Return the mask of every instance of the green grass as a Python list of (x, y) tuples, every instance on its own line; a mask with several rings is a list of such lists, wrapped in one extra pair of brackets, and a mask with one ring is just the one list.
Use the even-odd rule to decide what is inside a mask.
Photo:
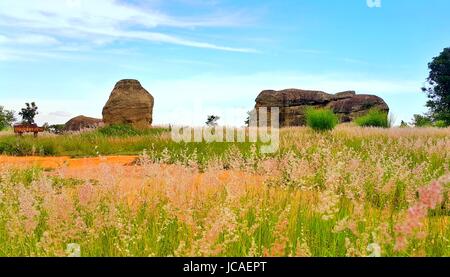
[(326, 131), (334, 129), (337, 124), (338, 124), (339, 120), (337, 116), (329, 109), (309, 109), (307, 110), (306, 111), (306, 118), (307, 126), (308, 126), (317, 131)]
[(123, 137), (144, 136), (156, 136), (165, 133), (169, 132), (171, 130), (164, 128), (136, 128), (131, 125), (123, 124), (118, 125), (111, 125), (99, 128), (96, 132), (97, 134), (102, 135), (106, 137)]
[[(103, 155), (140, 155), (145, 149), (152, 160), (159, 160), (164, 159), (167, 163), (180, 162), (185, 162), (189, 159), (193, 159), (200, 164), (204, 164), (211, 159), (223, 157), (226, 153), (232, 149), (236, 149), (245, 155), (250, 155), (254, 144), (247, 142), (243, 143), (199, 142), (183, 142), (179, 143), (172, 141), (170, 130), (165, 128), (158, 128), (136, 129), (130, 126), (122, 125), (113, 125), (88, 132), (80, 133), (46, 136), (42, 135), (35, 139), (32, 135), (25, 135), (21, 137), (13, 135), (0, 136), (0, 154), (15, 156), (58, 156), (85, 157)], [(255, 145), (259, 146), (260, 142)]]
[[(263, 255), (265, 250), (279, 249), (277, 256), (294, 255), (299, 242), (304, 242), (312, 256), (346, 256), (357, 250), (353, 255), (365, 256), (368, 244), (377, 243), (382, 247), (382, 256), (450, 256), (448, 237), (450, 233), (447, 184), (446, 204), (429, 212), (424, 224), (427, 237), (409, 239), (409, 247), (402, 252), (394, 251), (395, 227), (417, 197), (417, 189), (444, 175), (450, 166), (450, 158), (442, 148), (450, 136), (449, 129), (423, 128), (364, 129), (351, 125), (341, 125), (325, 135), (307, 128), (286, 128), (281, 131), (281, 148), (267, 170), (256, 172), (264, 178), (231, 170), (218, 172), (215, 168), (199, 173), (193, 170), (177, 170), (172, 167), (148, 167), (149, 174), (131, 185), (139, 194), (133, 198), (133, 190), (125, 193), (113, 184), (92, 181), (93, 188), (87, 190), (83, 175), (78, 179), (60, 177), (40, 169), (11, 170), (0, 176), (0, 256), (46, 256), (65, 255), (64, 250), (68, 243), (80, 243), (82, 256), (140, 256), (217, 255), (222, 256)], [(87, 133), (37, 138), (7, 136), (0, 139), (0, 144), (29, 143), (28, 149), (14, 148), (26, 153), (30, 149), (43, 149), (42, 154), (48, 153), (115, 154), (128, 151), (139, 154), (142, 149), (147, 149), (147, 155), (152, 159), (183, 164), (193, 157), (202, 162), (218, 157), (240, 158), (240, 154), (249, 156), (245, 163), (251, 167), (251, 158), (261, 165), (267, 157), (249, 157), (255, 153), (253, 144), (211, 143), (173, 143), (166, 129), (141, 130), (136, 133), (125, 128), (115, 128), (107, 132), (99, 130)], [(36, 228), (30, 234), (22, 230), (33, 214), (33, 208), (39, 211)], [(347, 218), (354, 229), (335, 230), (338, 223)], [(206, 246), (213, 249), (221, 245), (220, 252), (211, 251), (204, 253), (189, 251)], [(122, 173), (109, 169), (102, 178), (113, 176), (119, 181)], [(322, 192), (328, 192), (338, 200), (334, 201)], [(58, 219), (66, 211), (71, 211), (62, 220)], [(322, 216), (331, 212), (333, 217), (326, 219)], [(382, 237), (386, 232), (393, 237), (389, 239)], [(330, 204), (333, 208), (320, 211)], [(80, 205), (82, 198), (87, 204)]]
[[(42, 180), (43, 171), (35, 168), (24, 170), (15, 170), (0, 181), (0, 186), (5, 192), (5, 202), (0, 204), (0, 241), (3, 246), (0, 250), (0, 256), (47, 256), (62, 255), (67, 243), (80, 243), (83, 256), (176, 256), (182, 242), (189, 248), (196, 242), (197, 237), (193, 235), (195, 229), (177, 216), (186, 212), (170, 209), (166, 202), (174, 201), (164, 196), (164, 189), (148, 196), (148, 204), (143, 202), (133, 210), (124, 201), (113, 201), (107, 193), (99, 191), (101, 198), (93, 207), (81, 206), (76, 200), (79, 194), (67, 193), (71, 188), (78, 192), (85, 182), (73, 179), (63, 179), (56, 177)], [(353, 202), (344, 197), (336, 203), (338, 210), (332, 219), (325, 220), (313, 207), (310, 196), (317, 192), (303, 192), (297, 189), (272, 188), (262, 185), (254, 190), (246, 190), (237, 202), (227, 200), (226, 191), (218, 184), (214, 194), (205, 198), (193, 197), (192, 201), (197, 202), (194, 220), (206, 228), (211, 221), (221, 222), (209, 214), (217, 207), (227, 207), (235, 220), (230, 226), (225, 225), (214, 241), (204, 241), (207, 245), (223, 245), (222, 250), (215, 255), (232, 257), (254, 255), (259, 256), (278, 243), (282, 242), (280, 251), (276, 252), (277, 256), (291, 255), (296, 252), (299, 240), (306, 242), (311, 256), (326, 257), (346, 256), (348, 248), (345, 241), (349, 239), (359, 251), (364, 251), (358, 255), (368, 255), (364, 252), (368, 244), (373, 242), (371, 236), (382, 223), (395, 224), (386, 218), (389, 208), (383, 210), (367, 201), (364, 210), (359, 216), (357, 230), (368, 237), (353, 234), (350, 230), (334, 231), (336, 224), (341, 220), (353, 215)], [(31, 187), (43, 182), (50, 186), (48, 194), (49, 201), (57, 201), (60, 194), (76, 208), (73, 212), (77, 214), (90, 232), (75, 224), (76, 220), (69, 216), (69, 227), (60, 221), (48, 221), (48, 215), (55, 217), (59, 212), (55, 206), (45, 208), (44, 204), (35, 207), (40, 211), (37, 225), (33, 233), (25, 233), (22, 229), (14, 230), (19, 234), (16, 238), (11, 236), (10, 216), (21, 215), (20, 219), (26, 222), (26, 211), (19, 211), (23, 203), (12, 191), (22, 185), (27, 189), (18, 189), (18, 191), (35, 194), (36, 199), (41, 198), (39, 190)], [(414, 248), (418, 246), (425, 250), (427, 256), (449, 256), (448, 243), (443, 238), (449, 234), (450, 230), (444, 217), (430, 216), (427, 220), (429, 238), (421, 242), (412, 240), (411, 247), (406, 253), (396, 253), (389, 243), (382, 244), (382, 256), (408, 256), (414, 253)], [(49, 234), (56, 244), (44, 244), (44, 233)], [(109, 223), (103, 221), (113, 216), (115, 220)], [(177, 255), (190, 255), (188, 251)], [(94, 224), (100, 219), (101, 226)], [(391, 210), (397, 216), (399, 211)], [(156, 185), (147, 188), (157, 189)], [(60, 232), (67, 232), (69, 237)], [(99, 186), (93, 183), (94, 188)], [(113, 212), (109, 209), (114, 206)]]
[(355, 122), (358, 126), (363, 127), (374, 127), (389, 128), (390, 124), (387, 113), (379, 110), (377, 109), (371, 109), (367, 114), (356, 119)]

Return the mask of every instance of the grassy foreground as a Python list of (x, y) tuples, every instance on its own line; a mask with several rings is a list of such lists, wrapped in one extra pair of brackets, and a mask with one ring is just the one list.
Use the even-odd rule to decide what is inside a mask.
[(219, 157), (224, 155), (228, 150), (237, 148), (238, 152), (250, 154), (252, 143), (176, 143), (172, 141), (170, 130), (165, 128), (135, 129), (130, 127), (120, 126), (105, 127), (94, 131), (60, 135), (44, 134), (35, 139), (30, 135), (19, 137), (11, 133), (0, 136), (0, 154), (15, 156), (59, 156), (82, 157), (89, 157), (101, 155), (138, 155), (147, 150), (152, 160), (173, 163), (182, 161), (186, 162), (193, 158), (197, 164), (206, 164), (211, 157)]
[[(2, 166), (0, 178), (0, 256), (62, 256), (77, 253), (78, 246), (82, 256), (398, 256), (450, 256), (450, 206), (448, 196), (450, 181), (450, 129), (421, 129), (405, 128), (381, 129), (341, 126), (330, 132), (316, 133), (306, 128), (284, 129), (281, 134), (281, 149), (274, 155), (259, 155), (252, 145), (226, 144), (174, 144), (166, 131), (155, 134), (134, 134), (130, 136), (115, 136), (90, 133), (58, 137), (26, 138), (20, 139), (36, 149), (47, 147), (54, 152), (35, 152), (46, 155), (72, 155), (99, 154), (139, 152), (147, 148), (138, 165), (122, 169), (104, 165), (95, 180), (87, 176), (68, 177), (60, 172), (46, 172), (39, 168), (21, 169), (6, 169)], [(4, 154), (9, 152), (4, 150), (19, 139), (4, 135), (0, 140)]]

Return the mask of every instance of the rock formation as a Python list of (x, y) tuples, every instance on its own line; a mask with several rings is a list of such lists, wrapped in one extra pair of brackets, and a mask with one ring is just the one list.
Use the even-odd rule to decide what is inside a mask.
[(279, 91), (269, 90), (262, 91), (256, 99), (256, 103), (255, 108), (264, 107), (280, 107), (280, 127), (297, 126), (305, 125), (305, 108), (312, 107), (331, 108), (339, 117), (341, 122), (349, 122), (362, 115), (372, 108), (376, 108), (388, 112), (389, 108), (385, 101), (378, 96), (357, 94), (353, 91), (346, 91), (335, 94), (331, 94), (321, 91), (317, 91), (294, 89), (288, 89)]
[(81, 115), (76, 117), (69, 120), (64, 126), (64, 131), (79, 131), (83, 129), (94, 128), (95, 128), (102, 124), (102, 120), (100, 119), (92, 118)]
[(140, 82), (136, 80), (126, 79), (117, 82), (108, 100), (103, 109), (103, 122), (106, 124), (131, 124), (141, 126), (150, 126), (152, 122), (152, 116), (154, 101), (153, 96), (141, 86)]

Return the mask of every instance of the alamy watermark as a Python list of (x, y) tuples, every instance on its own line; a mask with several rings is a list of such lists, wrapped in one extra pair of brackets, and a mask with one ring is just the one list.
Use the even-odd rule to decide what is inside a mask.
[(249, 113), (249, 126), (245, 128), (240, 128), (228, 126), (199, 127), (177, 126), (172, 126), (171, 136), (173, 141), (178, 142), (195, 142), (199, 143), (204, 142), (210, 143), (215, 142), (233, 142), (242, 143), (246, 142), (255, 143), (259, 142), (261, 145), (259, 149), (261, 153), (265, 154), (269, 153), (273, 153), (277, 151), (279, 147), (280, 138), (279, 121), (280, 112), (278, 107), (272, 107), (270, 108), (264, 107), (255, 109)]

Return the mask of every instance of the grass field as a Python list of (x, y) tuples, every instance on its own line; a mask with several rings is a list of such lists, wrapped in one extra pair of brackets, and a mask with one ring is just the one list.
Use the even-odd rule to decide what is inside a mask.
[(280, 151), (269, 155), (260, 155), (257, 146), (251, 144), (199, 143), (177, 144), (171, 141), (169, 130), (156, 129), (134, 133), (119, 131), (114, 133), (97, 131), (70, 135), (19, 138), (8, 134), (0, 135), (0, 153), (8, 155), (75, 156), (101, 156), (115, 154), (140, 154), (139, 161), (131, 165), (103, 163), (87, 166), (81, 170), (65, 166), (51, 170), (40, 167), (16, 167), (5, 162), (0, 168), (0, 256), (65, 256), (79, 248), (81, 256), (450, 256), (450, 203), (448, 199), (450, 180), (450, 129), (426, 128), (362, 128), (350, 125), (342, 125), (329, 132), (315, 132), (306, 127), (282, 129)]
[(154, 128), (143, 130), (128, 128), (124, 128), (120, 127), (104, 128), (96, 131), (71, 134), (59, 135), (45, 134), (36, 139), (31, 135), (20, 137), (10, 133), (0, 136), (0, 154), (16, 156), (60, 156), (85, 157), (103, 155), (137, 155), (142, 154), (145, 149), (153, 160), (173, 163), (185, 161), (195, 158), (197, 164), (204, 164), (212, 157), (217, 157), (222, 156), (231, 148), (237, 148), (240, 153), (249, 153), (252, 147), (251, 143), (178, 143), (172, 142), (170, 130), (165, 128)]

